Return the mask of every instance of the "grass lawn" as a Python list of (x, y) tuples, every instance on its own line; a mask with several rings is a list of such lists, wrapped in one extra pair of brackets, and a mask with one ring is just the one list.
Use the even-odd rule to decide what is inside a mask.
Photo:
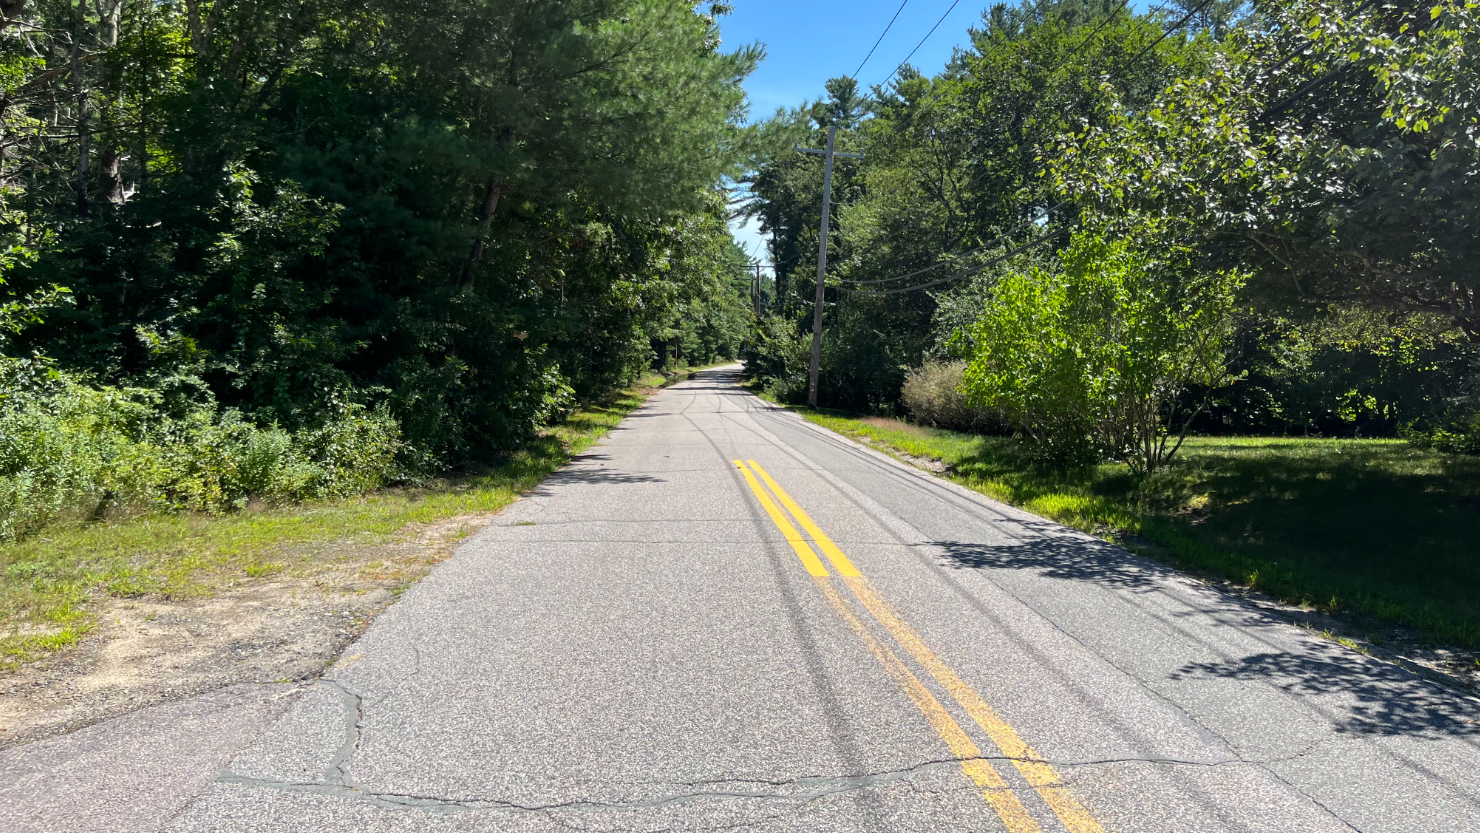
[(688, 370), (666, 378), (653, 373), (601, 404), (583, 408), (496, 467), (480, 473), (450, 477), (419, 488), (398, 488), (350, 499), (216, 516), (195, 514), (155, 515), (117, 523), (57, 527), (21, 542), (0, 546), (0, 669), (11, 668), (78, 641), (94, 624), (94, 603), (100, 596), (185, 598), (210, 594), (218, 588), (290, 569), (289, 549), (315, 543), (351, 539), (369, 544), (389, 541), (407, 526), (501, 509), (596, 441), (645, 400), (657, 385), (687, 378)]
[(1029, 464), (1013, 440), (928, 429), (898, 421), (803, 411), (805, 418), (830, 429), (905, 454), (939, 459), (949, 465), (948, 478), (995, 498), (1094, 534), (1116, 533), (1133, 550), (1260, 589), (1283, 600), (1331, 612), (1353, 612), (1413, 628), (1429, 640), (1480, 648), (1480, 457), (1437, 453), (1390, 440), (1315, 440), (1260, 438), (1190, 438), (1172, 467), (1141, 479), (1117, 463), (1071, 473), (1047, 471)]

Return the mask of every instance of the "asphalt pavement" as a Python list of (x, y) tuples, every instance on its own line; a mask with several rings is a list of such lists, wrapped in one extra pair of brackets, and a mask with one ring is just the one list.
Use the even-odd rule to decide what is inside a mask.
[(1068, 833), (1210, 831), (1480, 831), (1480, 708), (1462, 695), (1283, 623), (1227, 595), (1121, 549), (987, 499), (827, 432), (738, 389), (735, 369), (721, 369), (660, 392), (597, 445), (500, 516), (386, 612), (327, 674), (265, 728), (236, 736), (242, 750), (160, 825), (171, 831), (991, 831)]

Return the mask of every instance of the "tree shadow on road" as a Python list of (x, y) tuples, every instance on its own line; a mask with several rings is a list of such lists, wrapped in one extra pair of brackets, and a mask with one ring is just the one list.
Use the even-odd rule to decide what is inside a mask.
[(934, 541), (931, 545), (938, 549), (946, 565), (966, 569), (998, 569), (1031, 570), (1050, 578), (1092, 582), (1116, 588), (1142, 591), (1155, 589), (1169, 577), (1177, 575), (1176, 571), (1136, 557), (1122, 548), (1109, 543), (1059, 535), (1007, 544), (994, 545), (954, 541)]
[(1480, 710), (1474, 703), (1434, 685), (1423, 682), (1403, 668), (1368, 658), (1338, 647), (1315, 644), (1305, 653), (1262, 653), (1223, 662), (1188, 663), (1171, 676), (1175, 679), (1211, 677), (1264, 682), (1301, 697), (1316, 696), (1318, 705), (1334, 723), (1338, 732), (1356, 734), (1442, 736), (1480, 736)]
[(571, 467), (553, 473), (531, 493), (540, 496), (549, 496), (551, 488), (574, 485), (590, 485), (660, 483), (667, 481), (663, 478), (643, 473), (626, 472), (614, 469)]
[[(1367, 657), (1343, 647), (1310, 639), (1299, 652), (1270, 651), (1224, 661), (1188, 663), (1172, 674), (1172, 679), (1218, 678), (1262, 682), (1308, 700), (1341, 733), (1370, 735), (1451, 736), (1480, 737), (1480, 706), (1462, 695), (1427, 681), (1399, 666)], [(1048, 578), (1092, 583), (1117, 590), (1148, 593), (1166, 589), (1168, 580), (1184, 577), (1178, 571), (1139, 557), (1109, 543), (1061, 535), (995, 545), (954, 541), (932, 542), (946, 565), (961, 569), (1026, 570)], [(1181, 599), (1189, 608), (1169, 615), (1180, 617), (1213, 617), (1220, 626), (1238, 627), (1251, 633), (1283, 625), (1277, 619), (1211, 587), (1202, 603)], [(1189, 639), (1197, 639), (1195, 632), (1183, 632)]]

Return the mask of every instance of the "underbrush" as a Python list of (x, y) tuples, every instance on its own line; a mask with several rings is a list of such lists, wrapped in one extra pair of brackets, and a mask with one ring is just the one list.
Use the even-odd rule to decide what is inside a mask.
[(1334, 613), (1354, 613), (1413, 628), (1430, 640), (1468, 647), (1480, 647), (1480, 566), (1475, 531), (1480, 528), (1480, 458), (1417, 448), (1400, 440), (1190, 437), (1174, 463), (1149, 475), (1137, 474), (1121, 463), (1058, 471), (1035, 464), (1016, 441), (921, 427), (890, 420), (805, 411), (806, 418), (827, 428), (910, 456), (939, 459), (949, 467), (946, 477), (985, 494), (1092, 534), (1113, 537), (1141, 553), (1261, 590), (1284, 601)]
[(276, 504), (348, 496), (379, 488), (397, 475), (397, 455), (403, 448), (398, 424), (388, 413), (354, 404), (339, 406), (312, 426), (289, 432), (274, 425), (258, 426), (236, 411), (219, 409), (210, 401), (170, 395), (169, 390), (92, 386), (37, 362), (5, 360), (0, 371), (0, 540), (14, 542), (54, 524), (169, 511), (221, 512), (242, 508), (253, 498)]

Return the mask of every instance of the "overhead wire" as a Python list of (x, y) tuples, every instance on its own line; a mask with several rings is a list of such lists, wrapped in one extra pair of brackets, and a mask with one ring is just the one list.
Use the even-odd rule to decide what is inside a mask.
[[(1048, 242), (1068, 230), (1067, 226), (1048, 232), (984, 263), (965, 268), (952, 275), (912, 286), (870, 290), (839, 286), (833, 288), (852, 294), (874, 296), (885, 296), (931, 288), (981, 271), (1018, 254)], [(1019, 225), (990, 242), (953, 256), (950, 260), (927, 267), (887, 278), (860, 281), (844, 279), (844, 282), (860, 286), (891, 282), (917, 276), (952, 265), (964, 258), (990, 248), (1024, 228), (1045, 222), (1052, 214), (1069, 202), (1062, 201), (1035, 218)], [(1174, 25), (1165, 29), (1159, 36), (1119, 68), (1113, 77), (1123, 74), (1169, 36), (1180, 29), (1210, 4), (1212, 0), (1203, 0)], [(1123, 2), (1048, 72), (1050, 77), (1082, 50), (1129, 5), (1129, 0)], [(883, 87), (899, 72), (960, 2), (956, 0), (910, 52), (878, 86)], [(910, 119), (938, 94), (933, 91), (910, 115)], [(882, 40), (883, 33), (853, 75), (859, 72)], [(904, 0), (885, 30), (885, 35), (908, 1)], [(1163, 0), (1148, 16), (1164, 10), (1171, 0)], [(983, 60), (993, 54), (1002, 41), (997, 41), (983, 56)], [(1046, 0), (1039, 0), (1034, 12), (1041, 12)], [(965, 186), (980, 179), (980, 174)]]
[(1069, 201), (1062, 201), (1037, 217), (1018, 226), (986, 243), (953, 256), (950, 260), (888, 278), (865, 280), (839, 279), (843, 283), (849, 283), (857, 285), (867, 285), (890, 282), (916, 276), (950, 266), (971, 255), (990, 249), (1008, 238), (1015, 232), (1029, 225), (1045, 222), (1052, 213), (1069, 204)]
[(849, 77), (855, 79), (875, 52), (885, 36), (890, 30), (909, 0), (903, 0), (893, 16), (856, 70)]
[[(915, 115), (921, 111), (926, 104), (937, 98), (941, 93), (943, 86), (936, 85), (931, 91), (907, 116), (906, 128), (912, 121)], [(875, 87), (882, 88), (908, 63), (908, 56), (906, 60), (897, 65), (893, 72)], [(984, 61), (992, 55), (1006, 39), (1000, 39), (994, 41), (990, 47), (982, 56), (980, 60)], [(1039, 0), (1033, 10), (1035, 14), (1041, 14), (1048, 0)], [(911, 56), (915, 53), (912, 49)]]
[[(1121, 11), (1126, 7), (1127, 3), (1123, 3), (1119, 7), (1074, 48), (1070, 53), (1059, 61), (1047, 73), (1050, 78), (1060, 70), (1076, 54), (1080, 51)], [(923, 112), (924, 106), (939, 96), (943, 87), (938, 86), (909, 112), (900, 129), (907, 129), (919, 113)], [(992, 45), (981, 57), (982, 62), (987, 60), (1006, 39), (995, 41)], [(1164, 0), (1158, 6), (1146, 13), (1147, 17), (1153, 16), (1165, 10), (1172, 0)], [(958, 188), (958, 190), (968, 188), (975, 184), (988, 173), (984, 171)], [(1152, 43), (1153, 47), (1169, 34), (1182, 26), (1191, 15), (1185, 19)], [(1121, 68), (1126, 70), (1148, 50), (1144, 50)], [(1035, 14), (1041, 13), (1047, 0), (1040, 0), (1034, 9)], [(1206, 6), (1206, 1), (1199, 9)]]
[[(1343, 74), (1354, 65), (1351, 61), (1343, 60), (1325, 74), (1307, 82), (1288, 95), (1273, 104), (1267, 106), (1257, 117), (1256, 122), (1267, 122), (1274, 116), (1282, 112), (1296, 101), (1315, 89)], [(1284, 66), (1296, 57), (1308, 51), (1313, 44), (1308, 39), (1306, 43), (1292, 50), (1265, 72), (1271, 74)], [(1360, 14), (1377, 0), (1365, 0), (1349, 13), (1352, 16)]]
[(880, 86), (889, 82), (909, 61), (918, 50), (932, 35), (958, 5), (961, 0), (954, 0), (948, 8), (925, 35), (895, 68)]
[(977, 273), (1019, 254), (1047, 242), (1069, 230), (1070, 226), (1064, 226), (1045, 233), (1034, 239), (985, 262), (962, 270), (955, 274), (915, 286), (892, 288), (881, 290), (861, 290), (844, 287), (833, 287), (839, 290), (850, 294), (870, 296), (887, 296), (926, 289)]
[(1059, 60), (1047, 74), (1052, 76), (1088, 44), (1107, 26), (1116, 19), (1119, 15), (1129, 4), (1130, 0), (1122, 0), (1121, 4), (1117, 7), (1104, 19), (1078, 44)]

